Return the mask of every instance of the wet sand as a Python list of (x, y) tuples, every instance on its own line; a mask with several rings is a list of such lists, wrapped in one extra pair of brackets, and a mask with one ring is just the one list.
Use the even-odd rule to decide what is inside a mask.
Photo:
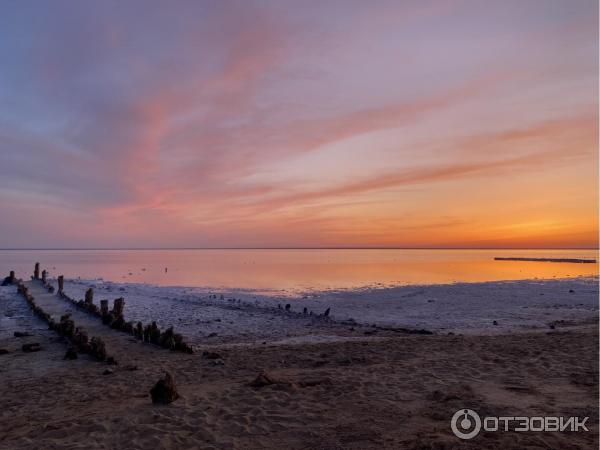
[[(424, 328), (440, 333), (503, 334), (536, 330), (548, 330), (551, 323), (596, 323), (598, 315), (598, 277), (578, 277), (565, 279), (527, 280), (382, 287), (366, 287), (355, 289), (312, 290), (287, 296), (261, 294), (251, 290), (220, 290), (212, 288), (162, 286), (133, 283), (116, 283), (99, 280), (65, 280), (65, 291), (74, 298), (83, 299), (86, 289), (93, 287), (96, 299), (126, 296), (125, 316), (129, 320), (139, 320), (145, 323), (156, 319), (161, 328), (174, 326), (191, 341), (201, 345), (210, 334), (210, 342), (256, 342), (279, 340), (292, 338), (310, 340), (333, 338), (348, 327), (335, 327), (335, 322), (351, 321), (368, 326)], [(328, 307), (332, 321), (324, 322), (317, 319)], [(358, 329), (348, 335), (361, 336), (363, 331)], [(302, 313), (305, 307), (313, 316), (305, 317)], [(290, 311), (281, 310), (286, 304), (290, 304)]]

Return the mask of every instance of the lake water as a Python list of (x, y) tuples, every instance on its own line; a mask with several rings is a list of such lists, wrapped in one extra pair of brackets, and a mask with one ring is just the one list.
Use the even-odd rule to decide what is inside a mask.
[(119, 282), (130, 282), (177, 286), (203, 286), (219, 288), (243, 288), (259, 290), (291, 290), (343, 288), (380, 285), (427, 284), (583, 276), (598, 276), (598, 264), (504, 261), (495, 261), (494, 257), (576, 258), (598, 259), (598, 250), (423, 250), (393, 249), (386, 250), (366, 249), (291, 249), (271, 250), (242, 249), (220, 250), (191, 249), (187, 250), (0, 250), (0, 275), (8, 274), (9, 270), (15, 270), (18, 277), (26, 278), (31, 275), (36, 261), (53, 276), (61, 274), (68, 278), (101, 279)]

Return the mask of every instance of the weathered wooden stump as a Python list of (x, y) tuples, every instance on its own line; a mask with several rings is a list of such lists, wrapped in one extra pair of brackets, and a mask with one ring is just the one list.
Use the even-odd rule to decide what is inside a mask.
[(150, 342), (151, 326), (150, 324), (149, 324), (144, 327), (143, 336), (143, 341), (148, 343)]
[(89, 339), (87, 332), (78, 326), (73, 337), (73, 341), (78, 348), (87, 353), (90, 350)]
[(90, 344), (90, 354), (95, 357), (101, 361), (106, 360), (107, 355), (106, 353), (105, 344), (101, 338), (96, 337), (92, 337)]
[(123, 297), (114, 300), (113, 305), (113, 311), (112, 309), (113, 314), (117, 317), (123, 315), (123, 313), (125, 301)]
[(108, 312), (108, 314), (102, 316), (102, 320), (103, 324), (110, 326), (112, 326), (112, 323), (115, 321), (115, 317), (113, 313), (112, 312)]
[(64, 292), (64, 277), (63, 275), (59, 275), (57, 280), (58, 282), (58, 295), (62, 295)]
[(154, 320), (151, 324), (150, 333), (150, 337), (149, 335), (150, 342), (154, 344), (159, 345), (161, 336), (160, 330), (157, 325), (155, 321)]
[(154, 404), (168, 404), (176, 400), (180, 397), (176, 389), (175, 383), (173, 377), (169, 372), (166, 372), (164, 378), (158, 380), (158, 381), (155, 385), (150, 392), (151, 397)]
[(85, 302), (86, 306), (93, 304), (93, 287), (92, 289), (91, 287), (87, 289), (85, 293)]
[(39, 279), (40, 273), (40, 263), (38, 262), (35, 263), (34, 272), (34, 279)]
[(118, 315), (120, 316), (116, 316), (110, 325), (112, 329), (122, 330), (125, 324), (125, 323), (124, 319), (122, 315)]
[(8, 277), (5, 277), (1, 285), (2, 286), (7, 286), (12, 284), (15, 283), (16, 279), (15, 280), (15, 275), (14, 271), (10, 271), (10, 273)]
[(46, 270), (42, 270), (42, 283), (45, 284), (46, 284), (47, 280), (46, 279), (47, 275), (47, 271)]
[(135, 335), (138, 339), (143, 340), (144, 338), (144, 328), (142, 322), (137, 322), (136, 326), (135, 327)]
[(100, 301), (100, 310), (101, 314), (103, 317), (109, 314), (109, 301), (106, 299), (104, 299)]
[(61, 335), (71, 338), (75, 332), (75, 328), (74, 321), (70, 319), (70, 314), (65, 314), (60, 318), (60, 322), (58, 326), (58, 330)]
[(173, 349), (175, 344), (173, 338), (173, 327), (169, 327), (161, 334), (160, 341), (160, 345), (165, 348)]
[(135, 334), (134, 333), (135, 322), (131, 321), (124, 323), (121, 328), (121, 331), (131, 334)]

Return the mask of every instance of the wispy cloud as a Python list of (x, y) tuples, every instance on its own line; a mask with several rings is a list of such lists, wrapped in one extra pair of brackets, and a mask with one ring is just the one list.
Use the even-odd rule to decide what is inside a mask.
[[(112, 245), (131, 239), (138, 245), (219, 245), (236, 244), (287, 245), (335, 242), (339, 244), (424, 242), (427, 234), (417, 230), (453, 230), (439, 244), (480, 240), (466, 223), (475, 221), (491, 233), (505, 233), (491, 226), (493, 216), (504, 224), (507, 215), (495, 216), (496, 205), (481, 203), (478, 191), (503, 200), (510, 192), (528, 205), (545, 204), (545, 197), (528, 190), (533, 179), (559, 202), (568, 202), (563, 186), (584, 170), (588, 178), (573, 204), (554, 204), (577, 219), (561, 221), (567, 227), (597, 229), (597, 174), (588, 169), (597, 163), (597, 65), (597, 34), (588, 17), (598, 10), (593, 1), (572, 13), (567, 1), (554, 1), (552, 9), (512, 2), (487, 6), (466, 0), (451, 2), (334, 2), (326, 5), (258, 2), (181, 2), (176, 9), (161, 2), (98, 3), (86, 6), (71, 2), (56, 2), (53, 6), (18, 4), (0, 19), (4, 39), (0, 43), (0, 57), (6, 63), (0, 75), (0, 199), (11, 218), (0, 222), (0, 231), (10, 230), (10, 242), (28, 242), (32, 230), (38, 245), (45, 245), (40, 230), (49, 230), (56, 241), (77, 239), (80, 245)], [(443, 208), (456, 202), (454, 190), (469, 199), (471, 210), (439, 211), (444, 220), (423, 210), (423, 202)], [(43, 208), (44, 224), (29, 224)], [(546, 206), (542, 215), (555, 217), (557, 211)], [(462, 186), (475, 183), (479, 188), (469, 192)]]

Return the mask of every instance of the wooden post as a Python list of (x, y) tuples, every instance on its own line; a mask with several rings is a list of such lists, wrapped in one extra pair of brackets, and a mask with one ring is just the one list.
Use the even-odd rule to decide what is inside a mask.
[(121, 316), (123, 315), (124, 303), (125, 303), (124, 298), (121, 297), (114, 300), (113, 305), (113, 314), (117, 317)]
[(38, 262), (36, 262), (34, 270), (34, 279), (39, 279), (40, 272), (39, 269), (40, 263)]
[(58, 294), (61, 295), (64, 293), (64, 276), (62, 275), (61, 274), (58, 278)]
[(93, 304), (93, 288), (88, 288), (85, 293), (85, 303), (89, 305)]
[(46, 270), (42, 270), (42, 283), (45, 284), (46, 284), (46, 280), (47, 272)]
[(105, 299), (100, 301), (100, 306), (101, 314), (103, 317), (109, 314), (109, 304), (108, 300)]
[(14, 271), (10, 271), (10, 272), (9, 276), (5, 277), (0, 284), (0, 286), (7, 286), (15, 283), (15, 276)]

